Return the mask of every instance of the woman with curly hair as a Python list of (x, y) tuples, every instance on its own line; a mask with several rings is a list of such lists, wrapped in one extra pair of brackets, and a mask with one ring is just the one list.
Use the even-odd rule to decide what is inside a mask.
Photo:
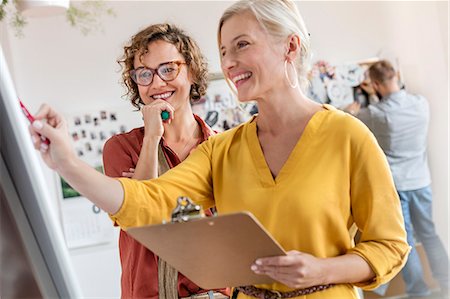
[[(201, 118), (193, 114), (190, 103), (204, 95), (207, 87), (207, 64), (195, 41), (174, 25), (167, 24), (155, 24), (144, 29), (132, 37), (129, 44), (124, 47), (124, 54), (118, 62), (122, 67), (122, 79), (127, 91), (127, 95), (132, 105), (141, 111), (144, 123), (143, 127), (133, 129), (129, 132), (113, 136), (105, 144), (103, 155), (105, 174), (112, 177), (126, 177), (141, 180), (154, 178), (183, 161), (195, 147), (214, 133)], [(228, 291), (214, 292), (202, 289), (160, 259), (121, 229), (119, 239), (120, 257), (122, 269), (121, 285), (123, 298), (175, 298), (184, 297), (207, 298), (211, 295), (215, 298), (224, 298)], [(161, 113), (167, 114), (168, 119), (162, 120)]]

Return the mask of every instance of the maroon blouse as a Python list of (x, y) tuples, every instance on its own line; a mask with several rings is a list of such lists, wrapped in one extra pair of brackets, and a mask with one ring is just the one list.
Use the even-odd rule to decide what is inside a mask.
[[(152, 252), (136, 241), (124, 231), (121, 229), (119, 240), (120, 258), (122, 269), (121, 284), (122, 298), (153, 298), (158, 299), (158, 257)], [(136, 167), (143, 141), (144, 133), (144, 127), (134, 129), (129, 132), (113, 136), (106, 142), (103, 152), (103, 159), (105, 174), (111, 177), (121, 177), (123, 172)], [(191, 295), (206, 292), (179, 272), (178, 277), (178, 293), (180, 297), (187, 297)], [(181, 162), (177, 155), (167, 145), (162, 138), (161, 142), (164, 153), (170, 167), (174, 167)], [(194, 115), (202, 130), (203, 136), (202, 142), (214, 133), (199, 116)], [(229, 295), (229, 289), (216, 290), (226, 295)]]

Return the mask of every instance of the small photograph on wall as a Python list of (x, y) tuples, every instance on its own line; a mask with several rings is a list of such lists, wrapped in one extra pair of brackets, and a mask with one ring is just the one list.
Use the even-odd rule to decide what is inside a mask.
[(60, 180), (62, 191), (62, 192), (63, 199), (74, 198), (72, 197), (77, 197), (81, 196), (80, 193), (79, 193), (74, 189), (61, 177), (60, 176)]
[(77, 132), (73, 132), (72, 135), (73, 142), (74, 141), (78, 141), (79, 140), (79, 136)]
[(124, 133), (128, 130), (127, 129), (125, 125), (121, 125), (119, 129), (120, 133)]
[(84, 152), (79, 148), (76, 149), (76, 150), (78, 157), (82, 157), (84, 154)]
[(102, 140), (102, 141), (106, 139), (106, 134), (102, 131), (100, 131), (99, 134), (100, 140)]

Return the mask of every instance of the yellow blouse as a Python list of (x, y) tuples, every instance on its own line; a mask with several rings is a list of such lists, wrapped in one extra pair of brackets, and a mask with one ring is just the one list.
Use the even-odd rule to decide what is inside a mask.
[[(182, 163), (157, 179), (146, 181), (120, 179), (125, 192), (123, 207), (112, 217), (121, 227), (127, 227), (161, 223), (163, 219), (168, 219), (178, 196), (187, 196), (205, 208), (216, 205), (219, 214), (250, 210), (286, 251), (295, 250), (308, 253), (320, 258), (332, 257), (349, 253), (357, 254), (370, 264), (377, 277), (372, 281), (356, 285), (365, 289), (372, 289), (394, 277), (404, 264), (409, 250), (399, 201), (385, 156), (370, 131), (358, 119), (324, 104), (324, 110), (318, 112), (311, 118), (298, 142), (277, 177), (273, 178), (265, 160), (257, 135), (257, 128), (254, 119), (238, 127), (215, 136), (204, 142)], [(310, 294), (307, 298), (358, 298), (352, 284), (343, 284), (321, 292)], [(355, 247), (348, 229), (355, 223), (362, 233), (360, 241)], [(259, 285), (259, 287), (283, 291), (291, 290), (282, 284)], [(238, 298), (247, 298), (241, 294)]]

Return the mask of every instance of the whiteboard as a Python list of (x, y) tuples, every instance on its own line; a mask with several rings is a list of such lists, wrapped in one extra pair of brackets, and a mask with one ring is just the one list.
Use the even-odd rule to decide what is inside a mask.
[(6, 197), (6, 201), (14, 217), (32, 267), (33, 273), (43, 298), (79, 298), (83, 297), (71, 263), (69, 253), (64, 240), (57, 214), (52, 206), (52, 202), (39, 160), (39, 154), (33, 147), (28, 130), (28, 124), (20, 109), (16, 93), (1, 46), (0, 47), (0, 147), (1, 156), (0, 165), (2, 178), (1, 185)]

